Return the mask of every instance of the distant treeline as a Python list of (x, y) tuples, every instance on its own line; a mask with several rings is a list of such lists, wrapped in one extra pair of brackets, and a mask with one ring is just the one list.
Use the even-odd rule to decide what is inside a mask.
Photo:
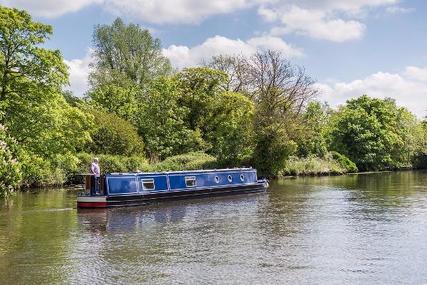
[(305, 69), (291, 64), (282, 53), (274, 51), (260, 51), (252, 56), (216, 56), (199, 67), (173, 70), (168, 59), (162, 55), (160, 41), (138, 25), (124, 23), (118, 18), (110, 25), (96, 25), (93, 35), (93, 62), (89, 79), (90, 87), (84, 98), (78, 98), (65, 89), (68, 83), (68, 72), (60, 51), (42, 47), (52, 33), (52, 27), (32, 20), (28, 12), (0, 6), (0, 193), (6, 194), (22, 187), (56, 185), (69, 182), (76, 174), (86, 172), (92, 157), (99, 156), (104, 171), (168, 170), (191, 168), (248, 166), (256, 167), (262, 176), (326, 174), (337, 174), (360, 171), (425, 167), (427, 163), (427, 124), (419, 120), (405, 108), (397, 106), (393, 99), (375, 99), (365, 95), (349, 101), (337, 110), (333, 110), (325, 103), (317, 102), (314, 82), (306, 73)]

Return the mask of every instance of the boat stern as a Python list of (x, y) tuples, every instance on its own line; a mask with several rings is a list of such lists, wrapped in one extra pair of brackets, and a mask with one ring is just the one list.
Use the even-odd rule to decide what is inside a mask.
[(108, 205), (106, 196), (80, 196), (78, 197), (77, 198), (77, 207), (80, 208), (106, 208)]

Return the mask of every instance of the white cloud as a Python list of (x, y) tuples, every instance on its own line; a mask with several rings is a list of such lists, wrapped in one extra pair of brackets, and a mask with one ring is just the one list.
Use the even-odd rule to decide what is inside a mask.
[(51, 18), (57, 17), (71, 12), (75, 12), (91, 4), (97, 4), (105, 8), (112, 13), (121, 16), (130, 16), (137, 19), (152, 23), (162, 24), (165, 23), (195, 23), (200, 21), (207, 17), (218, 14), (223, 14), (250, 7), (257, 4), (259, 2), (268, 1), (270, 0), (212, 0), (208, 1), (190, 0), (164, 0), (160, 1), (154, 0), (0, 0), (0, 4), (7, 6), (29, 10), (33, 15)]
[(64, 60), (69, 68), (69, 75), (70, 85), (68, 89), (72, 91), (75, 96), (82, 97), (88, 89), (88, 77), (90, 70), (89, 64), (93, 62), (92, 53), (90, 49), (85, 56), (81, 59)]
[(423, 68), (410, 66), (400, 73), (396, 73), (378, 72), (368, 76), (366, 78), (347, 82), (321, 83), (316, 84), (320, 91), (320, 99), (329, 102), (332, 106), (336, 106), (345, 103), (346, 100), (366, 94), (373, 97), (380, 98), (384, 98), (388, 97), (396, 99), (398, 104), (406, 107), (420, 117), (427, 115), (427, 67)]
[(12, 7), (23, 9), (30, 11), (33, 15), (51, 18), (57, 17), (71, 12), (75, 12), (83, 8), (92, 4), (97, 4), (102, 3), (103, 0), (53, 0), (39, 0), (35, 1), (33, 0), (0, 0), (0, 4), (7, 6)]
[(167, 23), (196, 23), (209, 16), (220, 14), (224, 14), (249, 7), (256, 2), (252, 0), (212, 0), (208, 1), (192, 0), (164, 0), (160, 1), (146, 0), (105, 0), (105, 4), (108, 9), (119, 15), (128, 15), (152, 23), (162, 24)]
[(336, 0), (320, 0), (316, 1), (310, 0), (289, 0), (272, 2), (270, 5), (265, 4), (259, 7), (258, 12), (266, 21), (279, 23), (276, 27), (272, 28), (270, 34), (275, 35), (281, 35), (287, 33), (294, 33), (318, 39), (322, 39), (337, 42), (360, 39), (363, 35), (366, 27), (361, 21), (363, 17), (363, 12), (375, 7), (395, 5), (399, 0), (350, 0), (346, 1)]
[(170, 59), (174, 67), (180, 69), (184, 67), (199, 65), (204, 61), (209, 60), (212, 56), (223, 55), (244, 55), (246, 56), (254, 54), (257, 50), (270, 49), (279, 51), (290, 57), (302, 56), (302, 51), (286, 43), (280, 38), (269, 36), (255, 37), (245, 41), (239, 39), (235, 40), (220, 36), (216, 36), (207, 39), (206, 41), (199, 45), (190, 48), (186, 46), (180, 46), (172, 45), (165, 49), (163, 49), (163, 54)]
[(280, 17), (282, 21), (285, 24), (283, 32), (295, 32), (295, 33), (309, 36), (313, 38), (324, 39), (337, 42), (341, 42), (361, 38), (365, 29), (365, 25), (357, 21), (351, 20), (348, 21), (340, 19), (330, 19), (324, 11), (318, 10), (307, 10), (294, 6)]
[(427, 82), (427, 67), (423, 68), (421, 68), (414, 66), (408, 66), (407, 68), (406, 66), (405, 72), (404, 74), (408, 77), (415, 80)]

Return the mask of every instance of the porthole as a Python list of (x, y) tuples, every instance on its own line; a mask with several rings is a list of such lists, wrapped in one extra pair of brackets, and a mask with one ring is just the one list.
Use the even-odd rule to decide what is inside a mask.
[(221, 181), (220, 180), (218, 176), (215, 176), (215, 181), (217, 184)]
[(229, 176), (227, 177), (229, 182), (232, 182), (232, 176), (231, 175), (227, 175)]
[(244, 174), (240, 174), (240, 179), (243, 183), (244, 179)]

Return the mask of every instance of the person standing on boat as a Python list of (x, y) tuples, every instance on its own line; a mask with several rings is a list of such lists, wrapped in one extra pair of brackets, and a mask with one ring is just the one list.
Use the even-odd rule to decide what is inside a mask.
[(94, 158), (90, 168), (91, 173), (94, 177), (95, 185), (95, 194), (98, 195), (100, 194), (99, 186), (100, 180), (100, 171), (99, 160), (98, 158)]

